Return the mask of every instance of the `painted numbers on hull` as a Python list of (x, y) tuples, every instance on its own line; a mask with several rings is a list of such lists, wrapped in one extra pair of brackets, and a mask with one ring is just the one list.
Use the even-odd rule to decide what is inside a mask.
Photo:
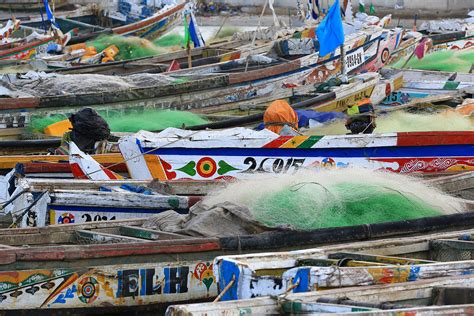
[(163, 269), (163, 275), (158, 274), (156, 269), (135, 269), (118, 271), (118, 288), (116, 297), (133, 297), (163, 294), (179, 294), (188, 292), (188, 283), (189, 267), (186, 266), (182, 267), (167, 267)]
[(265, 158), (259, 162), (253, 157), (248, 157), (244, 159), (244, 164), (249, 166), (244, 172), (250, 173), (257, 172), (277, 173), (276, 174), (282, 173), (286, 173), (291, 170), (292, 171), (297, 171), (304, 164), (305, 160), (304, 158), (297, 159), (291, 158), (287, 159), (277, 158)]

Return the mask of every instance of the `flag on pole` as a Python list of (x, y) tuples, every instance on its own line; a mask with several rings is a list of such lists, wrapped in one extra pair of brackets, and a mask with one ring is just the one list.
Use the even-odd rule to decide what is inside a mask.
[(312, 3), (312, 9), (311, 14), (313, 19), (316, 20), (319, 18), (320, 12), (320, 7), (319, 0), (310, 0)]
[(339, 0), (336, 0), (333, 5), (324, 19), (318, 27), (316, 32), (320, 45), (319, 56), (325, 56), (330, 53), (336, 50), (336, 48), (343, 44), (344, 44), (344, 33)]
[(372, 2), (370, 8), (369, 13), (370, 15), (374, 15), (376, 14), (374, 5), (373, 4)]
[(364, 13), (366, 12), (364, 0), (359, 0), (359, 12)]
[(195, 21), (196, 21), (193, 13), (191, 16), (188, 30), (189, 30), (190, 37), (193, 42), (195, 48), (196, 47), (201, 47), (205, 46), (205, 44), (203, 38)]
[(187, 16), (184, 14), (183, 13), (184, 25), (184, 47), (187, 47), (191, 39), (190, 38), (190, 34), (189, 29)]
[(52, 26), (59, 29), (59, 25), (56, 23), (54, 15), (50, 7), (48, 0), (43, 0), (43, 2), (45, 9), (47, 17), (50, 22)]
[(423, 38), (422, 40), (416, 48), (414, 52), (415, 56), (420, 60), (424, 58), (426, 52), (426, 48), (428, 41), (428, 39), (427, 38)]
[(277, 16), (275, 11), (274, 8), (273, 3), (274, 5), (274, 0), (269, 0), (268, 5), (269, 3), (269, 7), (272, 13), (274, 21), (274, 26), (279, 27), (280, 27), (280, 23)]
[[(205, 46), (205, 42), (204, 41), (201, 33), (198, 26), (195, 21), (196, 21), (195, 17), (193, 13), (188, 13), (190, 14), (184, 15), (184, 46), (187, 47), (188, 43), (193, 42), (195, 48), (196, 47), (201, 47)], [(188, 17), (186, 16), (189, 16), (189, 24), (188, 21)]]

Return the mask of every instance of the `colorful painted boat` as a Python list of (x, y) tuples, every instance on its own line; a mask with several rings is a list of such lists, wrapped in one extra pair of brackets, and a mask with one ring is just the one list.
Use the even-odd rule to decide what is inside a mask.
[[(180, 19), (187, 2), (187, 0), (182, 0), (171, 6), (167, 6), (153, 15), (143, 20), (133, 23), (116, 27), (111, 29), (112, 34), (127, 36), (136, 36), (146, 38), (152, 40), (169, 31)], [(33, 41), (29, 43), (23, 43), (19, 42), (10, 48), (4, 48), (0, 47), (0, 60), (25, 60), (32, 59), (38, 55), (46, 52), (46, 47), (56, 39), (52, 36), (47, 36), (43, 39)], [(76, 23), (75, 27), (79, 26), (83, 28), (86, 26), (94, 32), (74, 38), (70, 43), (82, 42), (98, 36), (108, 30), (96, 31), (97, 27), (93, 25), (89, 25), (70, 19), (63, 19), (70, 23)], [(30, 25), (35, 26), (36, 24), (30, 22)], [(39, 25), (44, 22), (38, 22)]]
[(427, 90), (432, 93), (443, 92), (465, 89), (474, 86), (474, 74), (464, 73), (435, 71), (413, 70), (382, 69), (381, 74), (386, 78), (390, 78), (394, 75), (398, 75), (402, 74), (404, 81), (403, 87), (407, 89)]
[[(340, 301), (341, 296), (354, 302), (365, 302), (359, 298), (362, 293), (370, 294), (373, 303), (391, 302), (393, 309), (402, 308), (397, 301), (397, 289), (411, 289), (415, 299), (425, 299), (422, 289), (427, 286), (431, 291), (432, 285), (465, 284), (472, 282), (473, 244), (471, 232), (464, 232), (449, 238), (442, 234), (386, 240), (327, 246), (318, 248), (290, 252), (254, 254), (218, 257), (214, 261), (213, 266), (220, 293), (219, 299), (226, 302), (171, 306), (167, 311), (167, 315), (217, 315), (228, 314), (233, 315), (244, 310), (251, 314), (276, 314), (282, 302), (295, 301), (304, 302), (305, 298), (323, 297), (332, 299), (337, 297)], [(407, 300), (408, 293), (398, 293), (401, 300)], [(352, 285), (348, 287), (343, 286), (346, 281)], [(395, 295), (387, 300), (386, 295)], [(361, 307), (378, 307), (361, 305)], [(325, 303), (336, 303), (334, 300)], [(299, 272), (289, 277), (295, 271)], [(290, 303), (285, 308), (291, 308)]]
[(243, 313), (250, 315), (275, 315), (279, 314), (290, 315), (355, 315), (372, 316), (413, 315), (471, 315), (474, 311), (474, 305), (469, 297), (473, 294), (471, 285), (474, 280), (472, 274), (455, 277), (447, 277), (404, 283), (370, 286), (358, 288), (336, 289), (309, 293), (287, 294), (283, 296), (256, 298), (249, 300), (171, 306), (166, 312), (167, 316), (187, 315), (192, 316), (215, 316), (222, 315), (237, 316)]
[[(140, 227), (147, 219), (64, 225), (37, 228), (0, 230), (0, 307), (4, 311), (38, 310), (44, 312), (59, 312), (74, 308), (76, 312), (136, 311), (142, 308), (161, 308), (172, 303), (211, 299), (217, 295), (216, 277), (213, 273), (212, 261), (218, 254), (237, 254), (243, 251), (256, 251), (270, 247), (294, 248), (306, 244), (312, 245), (338, 242), (343, 237), (352, 244), (337, 246), (338, 251), (350, 251), (355, 246), (369, 248), (368, 244), (353, 241), (368, 238), (367, 226), (356, 229), (365, 236), (355, 234), (355, 228), (337, 228), (338, 234), (328, 230), (305, 232), (306, 238), (292, 232), (278, 232), (263, 236), (249, 236), (218, 238), (186, 238), (180, 235), (165, 233)], [(369, 238), (431, 231), (444, 228), (465, 227), (474, 224), (474, 216), (463, 214), (462, 218), (458, 215), (434, 219), (438, 224), (425, 219), (386, 225), (371, 225), (373, 235)], [(473, 230), (413, 238), (397, 239), (397, 244), (408, 246), (418, 239), (418, 245), (426, 246), (432, 239), (455, 238), (462, 234), (473, 234)], [(375, 241), (382, 250), (395, 241), (390, 240)], [(275, 238), (283, 243), (267, 243), (268, 238)], [(249, 242), (254, 244), (248, 249)]]
[(158, 37), (171, 29), (180, 19), (182, 15), (182, 12), (188, 2), (187, 0), (178, 0), (174, 5), (165, 7), (150, 17), (140, 21), (130, 24), (118, 27), (112, 29), (113, 34), (128, 36), (136, 36), (152, 40)]
[[(214, 269), (220, 289), (224, 289), (234, 279), (231, 288), (222, 296), (222, 300), (229, 300), (248, 299), (257, 297), (281, 295), (289, 292), (296, 293), (319, 291), (335, 288), (343, 288), (418, 281), (450, 276), (452, 277), (474, 273), (474, 260), (471, 261), (474, 242), (470, 241), (450, 239), (430, 240), (429, 247), (429, 260), (410, 257), (404, 254), (398, 254), (394, 256), (386, 256), (368, 251), (352, 253), (335, 253), (325, 252), (321, 253), (320, 249), (300, 251), (293, 253), (273, 253), (233, 257), (217, 257), (214, 262)], [(385, 253), (391, 251), (385, 248)]]
[[(118, 185), (102, 184), (104, 185), (91, 184), (87, 188), (83, 186), (80, 190), (73, 188), (68, 189), (60, 188), (54, 189), (50, 188), (39, 191), (30, 188), (30, 183), (25, 179), (20, 179), (16, 186), (7, 185), (6, 192), (14, 191), (5, 199), (12, 202), (5, 208), (5, 213), (12, 215), (12, 225), (19, 227), (43, 227), (47, 225), (94, 222), (101, 221), (131, 219), (150, 217), (165, 211), (172, 210), (182, 214), (187, 214), (190, 207), (201, 199), (196, 196), (181, 196), (159, 193), (146, 186), (137, 186), (124, 180)], [(26, 208), (30, 208), (28, 213), (23, 213)]]
[(420, 28), (421, 32), (428, 35), (432, 39), (434, 46), (434, 50), (459, 50), (466, 49), (474, 45), (474, 23), (464, 20), (448, 20), (450, 19), (441, 21), (437, 20), (424, 22)]
[[(325, 136), (280, 136), (267, 130), (257, 132), (241, 128), (236, 128), (220, 131), (187, 131), (176, 129), (169, 129), (157, 134), (141, 132), (133, 136), (123, 137), (119, 145), (122, 154), (127, 162), (130, 175), (135, 179), (149, 179), (172, 180), (188, 179), (199, 180), (245, 178), (255, 173), (266, 173), (270, 174), (291, 173), (302, 168), (341, 168), (357, 166), (373, 169), (382, 169), (399, 173), (425, 173), (462, 172), (474, 169), (474, 132), (429, 132)], [(140, 158), (130, 160), (131, 156)]]
[[(11, 122), (10, 127), (22, 127), (28, 124), (31, 115), (51, 114), (68, 111), (71, 106), (93, 106), (97, 109), (113, 109), (140, 107), (187, 110), (236, 106), (243, 104), (266, 103), (278, 98), (285, 98), (291, 96), (294, 88), (312, 90), (314, 84), (321, 83), (339, 74), (341, 65), (338, 51), (332, 56), (319, 57), (317, 53), (299, 58), (292, 61), (282, 61), (259, 56), (220, 63), (213, 66), (202, 66), (173, 73), (173, 77), (187, 80), (184, 82), (175, 82), (171, 84), (144, 88), (138, 87), (120, 91), (70, 95), (15, 98), (8, 99), (3, 108), (10, 111), (7, 116), (0, 113), (0, 122)], [(357, 55), (358, 63), (349, 67), (350, 74), (377, 69), (389, 61), (383, 55), (387, 44), (398, 48), (401, 44), (395, 40), (402, 30), (391, 31), (374, 28), (348, 36), (346, 41), (347, 59)]]

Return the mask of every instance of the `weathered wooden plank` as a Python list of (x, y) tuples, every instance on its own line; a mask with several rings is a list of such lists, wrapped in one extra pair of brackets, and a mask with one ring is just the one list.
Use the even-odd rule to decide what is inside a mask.
[(170, 239), (168, 240), (181, 239), (188, 239), (191, 237), (172, 233), (164, 232), (155, 230), (138, 227), (128, 226), (121, 226), (119, 229), (121, 235), (138, 238), (152, 240), (165, 240)]
[(226, 184), (226, 182), (221, 180), (215, 181), (192, 181), (188, 180), (184, 181), (165, 181), (153, 180), (149, 185), (149, 187), (161, 193), (179, 195), (206, 195), (211, 191), (216, 189), (223, 188)]
[(299, 266), (336, 266), (353, 267), (376, 266), (383, 266), (387, 265), (386, 263), (363, 261), (356, 260), (343, 258), (343, 260), (331, 259), (324, 259), (306, 258), (302, 258), (297, 260), (296, 265)]
[(407, 258), (390, 256), (373, 255), (362, 253), (354, 253), (341, 252), (337, 253), (332, 253), (328, 255), (328, 258), (333, 259), (349, 259), (363, 261), (369, 261), (378, 263), (391, 264), (400, 264), (404, 265), (413, 264), (434, 263), (436, 261)]
[(107, 192), (77, 190), (73, 191), (57, 191), (52, 193), (52, 204), (67, 205), (97, 205), (103, 207), (118, 207), (139, 208), (162, 209), (185, 209), (189, 208), (189, 199), (184, 196), (162, 195), (143, 195), (130, 192), (131, 193), (121, 192)]
[(85, 230), (78, 230), (74, 233), (81, 239), (88, 240), (94, 243), (106, 243), (129, 242), (150, 242), (147, 239), (137, 238), (126, 236), (117, 235), (105, 233)]
[(68, 245), (33, 248), (0, 250), (0, 258), (6, 256), (13, 258), (12, 254), (16, 256), (16, 262), (23, 261), (30, 262), (39, 261), (62, 260), (80, 260), (97, 258), (102, 259), (116, 257), (138, 255), (168, 254), (195, 253), (220, 250), (218, 239), (184, 239), (179, 241), (170, 240), (122, 243), (112, 244), (80, 245)]
[(462, 96), (462, 93), (458, 92), (451, 92), (445, 94), (430, 96), (422, 98), (415, 99), (410, 102), (406, 104), (387, 109), (380, 110), (380, 111), (387, 112), (392, 112), (405, 109), (416, 106), (419, 106), (425, 104), (429, 105), (432, 103), (447, 101), (451, 100), (457, 97)]
[(147, 219), (131, 219), (129, 220), (105, 221), (97, 222), (93, 222), (82, 224), (54, 225), (40, 228), (0, 229), (0, 244), (17, 245), (41, 245), (67, 243), (72, 243), (74, 240), (74, 231), (82, 229), (88, 230), (101, 229), (101, 230), (118, 228), (122, 225), (142, 225)]
[(453, 305), (470, 304), (474, 304), (474, 287), (436, 287), (433, 291), (433, 295), (435, 299), (433, 304), (438, 305)]
[(457, 240), (449, 239), (436, 239), (438, 240), (434, 240), (430, 241), (430, 246), (433, 247), (440, 248), (442, 247), (451, 249), (455, 250), (468, 251), (474, 251), (474, 241)]

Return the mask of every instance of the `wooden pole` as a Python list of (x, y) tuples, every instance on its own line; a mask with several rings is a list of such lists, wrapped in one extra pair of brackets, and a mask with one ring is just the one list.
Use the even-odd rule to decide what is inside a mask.
[(402, 69), (404, 69), (413, 57), (415, 53), (416, 49), (415, 47), (415, 49), (404, 64), (403, 65), (401, 68)]
[[(192, 63), (191, 46), (190, 44), (191, 40), (190, 35), (188, 34), (185, 34), (186, 38), (187, 36), (186, 48), (187, 54), (188, 68), (192, 68)], [(188, 16), (186, 14), (185, 20), (185, 22), (188, 26)], [(189, 34), (189, 25), (186, 29), (188, 31)]]
[(222, 23), (214, 37), (216, 40), (218, 36), (224, 26), (226, 22), (229, 17), (229, 15), (226, 15), (224, 20), (223, 23)]
[(346, 58), (346, 54), (344, 45), (343, 43), (340, 47), (341, 61), (341, 75), (342, 75), (341, 79), (342, 83), (347, 83), (348, 81), (347, 71)]
[[(265, 11), (269, 1), (270, 0), (266, 0), (266, 1), (262, 10), (261, 14), (259, 18), (257, 29), (255, 31), (252, 41), (251, 45), (251, 49), (253, 49), (255, 42), (257, 34), (261, 27), (261, 21)], [(248, 68), (249, 58), (249, 54), (246, 58), (245, 72), (247, 72)]]

